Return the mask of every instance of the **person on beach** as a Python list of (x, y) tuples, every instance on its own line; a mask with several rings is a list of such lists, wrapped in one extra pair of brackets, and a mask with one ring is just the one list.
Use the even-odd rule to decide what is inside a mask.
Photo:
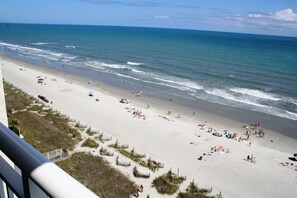
[(178, 114), (177, 118), (181, 118), (181, 114)]
[(136, 96), (139, 97), (142, 95), (142, 91), (139, 91)]
[(148, 103), (146, 109), (149, 109), (150, 107)]
[(143, 192), (143, 185), (141, 183), (140, 188), (140, 192)]
[(171, 115), (171, 111), (172, 112), (170, 109), (167, 113), (169, 115)]

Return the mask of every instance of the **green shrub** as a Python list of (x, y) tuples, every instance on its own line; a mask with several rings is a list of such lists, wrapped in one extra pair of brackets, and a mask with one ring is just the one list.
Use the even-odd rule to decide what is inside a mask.
[(89, 138), (83, 142), (82, 147), (83, 147), (98, 148), (99, 146), (99, 144), (95, 141)]

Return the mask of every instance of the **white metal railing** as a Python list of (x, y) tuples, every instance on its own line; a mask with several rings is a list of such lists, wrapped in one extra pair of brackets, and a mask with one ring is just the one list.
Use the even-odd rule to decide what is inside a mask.
[(80, 198), (91, 197), (99, 197), (91, 191), (46, 158), (29, 144), (20, 138), (13, 132), (0, 122), (0, 149), (16, 166), (16, 168), (12, 167), (0, 154), (0, 198), (12, 197), (29, 198), (58, 197)]

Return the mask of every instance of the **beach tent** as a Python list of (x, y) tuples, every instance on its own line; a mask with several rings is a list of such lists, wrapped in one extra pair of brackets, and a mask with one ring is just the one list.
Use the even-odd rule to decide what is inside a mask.
[(120, 102), (123, 103), (124, 103), (128, 104), (129, 102), (130, 101), (126, 98), (121, 98)]

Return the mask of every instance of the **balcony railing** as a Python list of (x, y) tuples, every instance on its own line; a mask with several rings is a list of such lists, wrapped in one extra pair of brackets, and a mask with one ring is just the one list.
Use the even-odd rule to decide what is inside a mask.
[[(62, 197), (76, 198), (75, 197), (81, 198), (90, 197), (99, 197), (91, 191), (69, 175), (53, 163), (47, 159), (39, 152), (0, 122), (0, 151), (5, 154), (0, 155), (0, 198), (6, 198), (17, 197), (24, 198)], [(12, 161), (15, 166), (11, 166), (6, 157), (7, 157)]]

